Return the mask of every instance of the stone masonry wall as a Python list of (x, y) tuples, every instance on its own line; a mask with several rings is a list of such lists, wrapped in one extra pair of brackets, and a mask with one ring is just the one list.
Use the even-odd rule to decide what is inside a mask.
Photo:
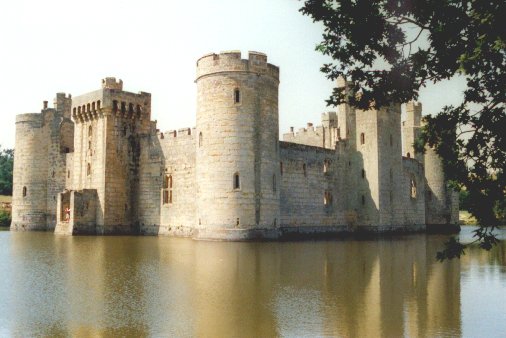
[(191, 235), (191, 229), (195, 227), (197, 221), (196, 216), (197, 212), (196, 207), (196, 192), (195, 169), (196, 144), (195, 129), (186, 128), (178, 131), (171, 131), (164, 133), (160, 133), (158, 137), (165, 161), (164, 162), (163, 174), (166, 178), (169, 185), (166, 190), (169, 200), (163, 203), (163, 184), (158, 187), (157, 191), (162, 197), (162, 203), (160, 213), (160, 225), (159, 234)]
[(342, 192), (337, 184), (339, 170), (335, 151), (321, 148), (285, 142), (280, 142), (280, 159), (283, 169), (281, 177), (281, 195), (280, 199), (281, 213), (281, 227), (319, 227), (343, 225), (346, 223), (343, 207), (346, 196)]

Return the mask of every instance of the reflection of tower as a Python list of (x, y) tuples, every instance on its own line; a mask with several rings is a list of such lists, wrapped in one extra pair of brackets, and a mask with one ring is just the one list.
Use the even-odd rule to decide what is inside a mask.
[(236, 230), (267, 229), (272, 228), (279, 224), (279, 199), (278, 102), (279, 68), (267, 63), (266, 55), (250, 51), (248, 60), (242, 60), (240, 52), (225, 52), (218, 55), (214, 54), (206, 55), (197, 61), (197, 134), (198, 132), (196, 163), (197, 200), (198, 213), (196, 223), (202, 229), (199, 233), (200, 237), (224, 237), (240, 239), (249, 233)]
[(73, 136), (74, 130), (73, 123), (69, 118), (71, 97), (59, 92), (54, 100), (55, 108), (48, 108), (46, 100), (41, 113), (21, 114), (16, 117), (16, 135), (14, 159), (13, 184), (13, 208), (11, 230), (53, 230), (56, 224), (56, 214), (57, 194), (64, 189), (66, 173), (66, 154), (73, 151)]
[(136, 215), (133, 207), (137, 205), (138, 192), (137, 194), (140, 150), (140, 135), (150, 133), (151, 94), (142, 92), (137, 94), (123, 91), (123, 82), (114, 78), (107, 78), (102, 81), (102, 89), (90, 93), (75, 97), (72, 104), (72, 113), (76, 126), (74, 163), (73, 174), (73, 189), (77, 190), (88, 189), (95, 189), (98, 195), (99, 205), (96, 217), (97, 233), (128, 233), (136, 231)]

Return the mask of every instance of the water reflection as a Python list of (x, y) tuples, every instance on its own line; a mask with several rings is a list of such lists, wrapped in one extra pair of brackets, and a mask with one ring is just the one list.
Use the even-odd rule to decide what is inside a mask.
[[(64, 237), (41, 233), (0, 233), (0, 271), (4, 277), (0, 281), (0, 309), (4, 315), (0, 320), (0, 335), (87, 336), (251, 336), (259, 337), (286, 336), (398, 337), (463, 336), (474, 318), (466, 319), (468, 293), (492, 275), (500, 275), (496, 291), (500, 295), (505, 293), (505, 241), (491, 254), (473, 249), (460, 261), (437, 263), (434, 258), (446, 237), (420, 235), (381, 240), (278, 243), (241, 243), (197, 242), (193, 240), (147, 237)], [(501, 332), (504, 328), (503, 320), (490, 333)], [(503, 294), (496, 301), (503, 307), (506, 299)]]

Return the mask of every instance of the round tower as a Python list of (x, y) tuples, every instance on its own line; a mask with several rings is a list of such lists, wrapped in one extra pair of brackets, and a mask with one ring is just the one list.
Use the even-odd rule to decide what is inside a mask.
[(11, 230), (46, 230), (47, 192), (47, 154), (45, 139), (42, 134), (44, 129), (42, 126), (42, 114), (35, 113), (31, 114), (24, 114), (16, 116), (16, 133), (14, 159), (13, 178), (12, 217)]
[(424, 156), (424, 164), (426, 183), (426, 194), (425, 198), (426, 206), (426, 223), (428, 227), (433, 226), (440, 226), (452, 223), (451, 207), (452, 201), (451, 197), (452, 193), (451, 189), (447, 187), (441, 159), (433, 148), (427, 147)]
[(241, 59), (241, 52), (232, 51), (205, 55), (197, 61), (197, 126), (196, 148), (197, 216), (197, 236), (201, 238), (230, 239), (246, 239), (254, 237), (273, 236), (280, 220), (279, 197), (280, 169), (278, 143), (279, 137), (278, 102), (279, 68), (267, 63), (267, 55), (249, 51), (249, 59)]

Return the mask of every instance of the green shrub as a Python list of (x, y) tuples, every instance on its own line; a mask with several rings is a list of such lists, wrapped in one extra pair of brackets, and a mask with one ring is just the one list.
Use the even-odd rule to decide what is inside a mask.
[(10, 226), (11, 221), (11, 217), (10, 213), (4, 210), (0, 210), (0, 226), (6, 226), (4, 227)]

